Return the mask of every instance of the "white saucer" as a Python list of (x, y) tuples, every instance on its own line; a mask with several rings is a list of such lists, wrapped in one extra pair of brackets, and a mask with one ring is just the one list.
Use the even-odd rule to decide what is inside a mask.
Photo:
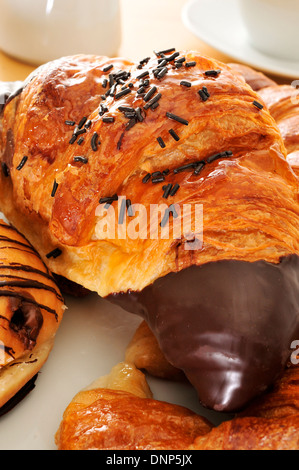
[(299, 62), (293, 62), (268, 56), (257, 50), (250, 45), (237, 0), (192, 0), (184, 6), (182, 13), (182, 18), (186, 27), (194, 33), (197, 37), (216, 49), (238, 61), (268, 73), (291, 78), (299, 79)]

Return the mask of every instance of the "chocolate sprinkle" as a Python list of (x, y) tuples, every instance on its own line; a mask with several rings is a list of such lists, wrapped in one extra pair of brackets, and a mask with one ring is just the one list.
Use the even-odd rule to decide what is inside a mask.
[(73, 134), (69, 142), (69, 144), (71, 144), (75, 143), (75, 142), (77, 139), (77, 135), (75, 134)]
[(208, 76), (217, 77), (221, 72), (220, 68), (219, 70), (209, 70), (204, 72), (205, 75)]
[(97, 151), (98, 147), (98, 136), (97, 132), (94, 132), (94, 133), (91, 140), (91, 146), (93, 151)]
[(28, 156), (24, 156), (19, 164), (16, 168), (19, 172), (22, 168), (23, 168), (28, 159)]
[(152, 179), (152, 183), (155, 184), (157, 184), (165, 181), (165, 177), (161, 174), (162, 175)]
[(137, 76), (136, 75), (136, 79), (138, 79), (138, 80), (143, 78), (149, 75), (149, 71), (145, 71), (143, 72)]
[(77, 138), (80, 134), (81, 135), (87, 132), (85, 128), (81, 129), (83, 128), (79, 129), (79, 127), (77, 126), (74, 131), (73, 136), (74, 134)]
[(159, 67), (165, 67), (168, 63), (166, 59), (164, 58), (160, 58), (159, 60), (158, 58)]
[(163, 198), (167, 199), (170, 194), (170, 192), (172, 188), (172, 184), (170, 182), (170, 184), (163, 186), (164, 194), (163, 193)]
[(170, 62), (177, 58), (180, 54), (179, 52), (174, 52), (171, 56), (167, 57), (166, 58), (167, 61)]
[(143, 99), (144, 99), (145, 102), (148, 102), (150, 100), (157, 90), (157, 87), (155, 86), (153, 86), (146, 94)]
[(148, 102), (146, 104), (144, 107), (145, 111), (146, 110), (150, 108), (159, 101), (162, 95), (160, 94), (162, 93), (158, 93), (157, 95)]
[(152, 105), (151, 105), (150, 109), (153, 110), (154, 110), (160, 105), (158, 104), (160, 103), (156, 102)]
[(135, 111), (134, 108), (130, 107), (120, 106), (118, 108), (119, 111), (124, 112), (133, 112)]
[(131, 89), (130, 88), (126, 88), (115, 95), (115, 99), (117, 100), (126, 95), (130, 93), (131, 93)]
[(51, 197), (55, 197), (56, 192), (58, 188), (58, 184), (56, 180), (54, 180), (53, 186), (51, 194)]
[(170, 196), (174, 196), (180, 187), (180, 186), (177, 182), (173, 187), (170, 192)]
[(51, 251), (51, 252), (46, 255), (46, 256), (48, 259), (52, 258), (56, 259), (58, 257), (62, 254), (62, 250), (58, 248), (55, 248), (55, 249)]
[(105, 112), (108, 112), (108, 108), (102, 104), (100, 104), (99, 111), (99, 115), (102, 116), (103, 116)]
[(162, 78), (168, 73), (168, 69), (167, 67), (163, 67), (157, 74), (157, 78)]
[(254, 102), (253, 100), (253, 105), (259, 109), (261, 109), (259, 110), (263, 109), (264, 106), (262, 104), (255, 100)]
[(194, 163), (190, 163), (185, 165), (184, 165), (175, 169), (174, 170), (174, 174), (175, 174), (188, 170), (194, 169), (194, 165), (195, 165)]
[(136, 108), (136, 116), (139, 122), (141, 122), (145, 119), (144, 118), (142, 114), (142, 111), (140, 107)]
[(147, 173), (142, 180), (142, 183), (145, 184), (150, 180), (151, 176), (151, 174), (149, 173)]
[(113, 64), (109, 64), (111, 65), (108, 65), (103, 68), (103, 72), (107, 72), (111, 70), (113, 68)]
[(157, 140), (161, 148), (165, 148), (166, 147), (165, 143), (162, 138), (163, 137), (158, 137)]
[(199, 175), (203, 168), (204, 168), (205, 164), (205, 163), (206, 162), (202, 161), (198, 163), (195, 169), (194, 174), (195, 175)]
[(118, 200), (118, 196), (119, 195), (115, 194), (112, 196), (104, 197), (100, 198), (99, 202), (100, 204), (104, 204), (106, 203), (111, 204), (113, 202)]
[(155, 55), (159, 57), (159, 56), (173, 52), (177, 49), (174, 48), (169, 48), (169, 49), (158, 51), (160, 52), (154, 51)]
[(196, 62), (194, 61), (190, 61), (192, 62), (186, 62), (185, 67), (191, 67), (196, 66)]
[(88, 163), (88, 158), (87, 158), (83, 156), (75, 156), (74, 158), (74, 162), (78, 162), (86, 164)]
[(174, 120), (182, 124), (187, 125), (189, 124), (189, 122), (183, 118), (180, 117), (172, 113), (168, 112), (166, 112), (166, 116), (170, 119)]
[(161, 176), (162, 175), (161, 171), (156, 171), (152, 173), (151, 176), (153, 178), (158, 177), (156, 176)]
[(180, 83), (181, 86), (190, 87), (192, 86), (191, 82), (185, 81), (186, 80), (182, 80)]
[(86, 122), (87, 121), (87, 117), (83, 117), (80, 121), (78, 125), (78, 129), (81, 129)]
[(210, 96), (210, 95), (206, 87), (204, 87), (198, 91), (198, 93), (203, 102), (207, 101)]
[(230, 151), (225, 151), (213, 155), (207, 158), (207, 163), (211, 163), (218, 159), (231, 157), (234, 154)]
[(113, 116), (105, 116), (107, 117), (103, 117), (102, 120), (104, 123), (113, 123), (115, 119), (114, 118)]
[(179, 141), (180, 139), (180, 138), (177, 134), (172, 128), (171, 130), (170, 128), (169, 133), (173, 138), (175, 141)]

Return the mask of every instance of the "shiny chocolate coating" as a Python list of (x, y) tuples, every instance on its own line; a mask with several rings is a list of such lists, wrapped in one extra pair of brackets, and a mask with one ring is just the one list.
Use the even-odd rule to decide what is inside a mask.
[(234, 412), (243, 409), (250, 401), (268, 388), (282, 373), (291, 354), (291, 342), (299, 337), (299, 256), (291, 255), (281, 259), (277, 265), (263, 261), (250, 262), (234, 260), (227, 260), (212, 262), (199, 266), (191, 266), (177, 273), (171, 273), (159, 279), (139, 292), (116, 293), (109, 296), (109, 300), (142, 317), (146, 320), (156, 337), (163, 352), (170, 363), (184, 372), (197, 391), (200, 402), (206, 407), (223, 412)]

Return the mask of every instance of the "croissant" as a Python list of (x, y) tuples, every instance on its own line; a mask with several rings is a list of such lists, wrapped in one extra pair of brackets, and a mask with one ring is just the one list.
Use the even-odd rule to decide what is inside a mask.
[(215, 427), (202, 417), (184, 407), (155, 400), (144, 385), (145, 378), (132, 364), (124, 362), (112, 369), (110, 376), (96, 381), (89, 387), (76, 395), (66, 409), (55, 437), (58, 450), (88, 450), (92, 449), (139, 450), (299, 450), (299, 391), (298, 384), (299, 372), (298, 367), (292, 366), (287, 369), (282, 379), (276, 383), (272, 391), (260, 398), (238, 416)]
[(127, 362), (123, 362), (114, 367), (108, 376), (99, 379), (76, 395), (66, 409), (58, 430), (55, 436), (55, 440), (58, 450), (116, 450), (185, 449), (192, 444), (197, 437), (208, 432), (212, 428), (207, 421), (186, 408), (155, 400), (153, 398), (144, 376), (135, 366)]
[(20, 233), (13, 227), (0, 220), (0, 358), (0, 413), (4, 412), (16, 401), (15, 397), (19, 392), (22, 397), (22, 390), (38, 372), (47, 359), (53, 346), (55, 335), (63, 315), (64, 307), (64, 302), (60, 292), (51, 274), (36, 251)]
[[(30, 241), (40, 253), (50, 270), (143, 317), (151, 328), (165, 357), (174, 368), (181, 370), (196, 389), (201, 403), (215, 410), (238, 411), (270, 386), (281, 374), (289, 358), (291, 342), (298, 337), (299, 228), (298, 180), (287, 159), (287, 153), (280, 130), (262, 99), (234, 68), (194, 52), (179, 52), (171, 49), (159, 51), (135, 64), (126, 60), (82, 55), (63, 58), (42, 66), (22, 86), (8, 97), (1, 116), (0, 160), (2, 165), (0, 206), (6, 216)], [(152, 221), (150, 216), (153, 206), (157, 209)]]

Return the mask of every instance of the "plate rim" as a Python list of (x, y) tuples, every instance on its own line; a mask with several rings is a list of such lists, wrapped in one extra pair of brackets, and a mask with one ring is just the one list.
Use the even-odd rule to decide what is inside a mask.
[[(240, 57), (240, 56), (237, 52), (236, 54), (225, 46), (222, 47), (218, 40), (213, 40), (213, 38), (203, 32), (199, 32), (191, 18), (192, 18), (190, 14), (192, 9), (195, 5), (199, 5), (202, 0), (189, 0), (183, 7), (181, 13), (182, 20), (185, 27), (191, 31), (194, 35), (207, 44), (212, 47), (235, 60), (242, 63), (246, 65), (270, 74), (282, 77), (295, 79), (299, 79), (299, 61), (298, 63), (298, 74), (295, 74), (295, 72), (283, 67), (279, 66), (277, 67), (265, 66), (259, 63), (254, 60), (248, 60)], [(261, 52), (256, 50), (248, 43), (247, 45), (256, 53), (261, 54), (266, 60), (272, 57), (266, 55)], [(232, 3), (232, 0), (229, 0), (229, 3)], [(228, 44), (223, 42), (222, 44)], [(297, 64), (295, 61), (294, 64)]]

